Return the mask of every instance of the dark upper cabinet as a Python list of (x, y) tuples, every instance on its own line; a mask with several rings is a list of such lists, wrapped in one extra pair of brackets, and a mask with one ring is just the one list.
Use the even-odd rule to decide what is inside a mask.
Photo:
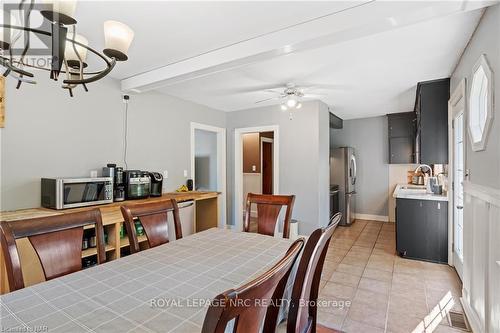
[(417, 119), (416, 142), (415, 151), (417, 163), (434, 164), (448, 164), (448, 102), (450, 95), (450, 79), (444, 79), (422, 82), (418, 83), (415, 107), (415, 111)]
[(415, 142), (416, 120), (416, 116), (415, 112), (406, 112), (404, 113), (388, 114), (388, 126), (389, 148), (389, 164), (405, 164), (414, 163)]

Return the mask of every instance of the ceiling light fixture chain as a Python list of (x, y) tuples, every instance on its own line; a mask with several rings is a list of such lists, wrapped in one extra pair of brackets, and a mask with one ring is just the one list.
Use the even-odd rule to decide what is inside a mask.
[[(0, 12), (0, 19), (9, 18), (12, 22), (0, 22), (0, 51), (0, 66), (4, 67), (3, 76), (10, 76), (17, 80), (17, 89), (24, 83), (36, 84), (35, 80), (25, 78), (34, 78), (34, 74), (24, 69), (24, 67), (50, 71), (50, 78), (56, 81), (62, 72), (65, 76), (62, 87), (68, 90), (71, 97), (73, 97), (73, 89), (80, 85), (88, 92), (87, 84), (102, 79), (112, 71), (118, 61), (124, 61), (128, 59), (127, 53), (135, 33), (125, 24), (115, 21), (104, 21), (105, 47), (101, 53), (89, 46), (86, 38), (76, 33), (76, 21), (73, 17), (77, 0), (45, 0), (45, 5), (38, 12), (50, 23), (51, 31), (31, 28), (30, 23), (30, 16), (35, 7), (34, 0), (30, 0), (28, 8), (24, 9), (26, 0), (22, 0), (19, 5), (20, 17), (20, 25), (16, 25), (16, 18), (12, 15), (6, 15)], [(30, 49), (30, 34), (51, 39), (50, 52), (50, 68), (31, 64), (24, 60)], [(89, 71), (85, 69), (89, 66), (86, 61), (88, 52), (98, 57), (105, 65), (105, 69)], [(19, 58), (15, 60), (13, 53), (16, 44), (24, 32), (24, 46)], [(4, 55), (7, 50), (10, 56)]]

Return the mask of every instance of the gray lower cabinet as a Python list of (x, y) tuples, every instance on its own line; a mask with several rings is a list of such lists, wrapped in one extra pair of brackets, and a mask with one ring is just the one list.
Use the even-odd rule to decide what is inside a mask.
[(396, 246), (398, 254), (403, 257), (442, 263), (448, 263), (448, 203), (444, 201), (439, 201), (408, 199), (397, 198), (396, 203)]

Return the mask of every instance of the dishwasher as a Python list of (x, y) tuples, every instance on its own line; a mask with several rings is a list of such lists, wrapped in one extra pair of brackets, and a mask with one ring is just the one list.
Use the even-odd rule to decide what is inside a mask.
[[(180, 222), (182, 232), (182, 236), (185, 237), (194, 233), (195, 231), (195, 208), (193, 199), (188, 201), (178, 202)], [(169, 240), (173, 241), (176, 239), (175, 235), (175, 231), (173, 219), (173, 214), (169, 212), (168, 224), (168, 228)]]

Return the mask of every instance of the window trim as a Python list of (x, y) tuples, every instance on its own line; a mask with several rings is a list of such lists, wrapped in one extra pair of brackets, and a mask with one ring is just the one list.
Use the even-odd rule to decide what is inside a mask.
[[(472, 150), (475, 151), (481, 151), (486, 149), (487, 142), (494, 116), (494, 88), (493, 73), (487, 59), (485, 54), (482, 54), (474, 66), (472, 71), (469, 99), (467, 126)], [(482, 131), (480, 140), (475, 142), (473, 134), (474, 128), (477, 125), (472, 123), (472, 113), (478, 101), (472, 98), (478, 95), (474, 94), (473, 93), (475, 81), (475, 75), (479, 69), (482, 69), (488, 81), (487, 94), (486, 118), (483, 131)], [(476, 114), (474, 118), (479, 117)]]

